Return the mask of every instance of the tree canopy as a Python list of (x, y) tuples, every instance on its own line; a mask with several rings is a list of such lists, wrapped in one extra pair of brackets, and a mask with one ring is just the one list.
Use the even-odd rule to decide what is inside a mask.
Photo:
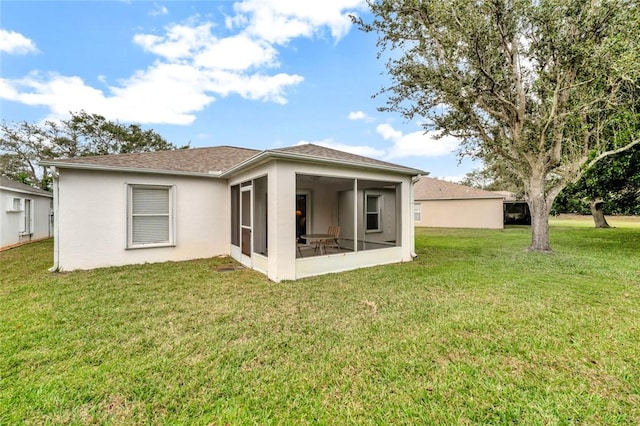
[[(442, 135), (454, 135), (462, 139), (461, 153), (494, 160), (519, 179), (532, 214), (531, 251), (550, 251), (548, 218), (554, 199), (565, 186), (576, 181), (602, 158), (626, 150), (640, 142), (637, 88), (640, 75), (640, 5), (634, 0), (370, 0), (369, 5), (374, 16), (370, 22), (355, 19), (362, 29), (379, 33), (380, 56), (389, 53), (387, 68), (392, 83), (378, 94), (389, 95), (383, 110), (399, 112), (408, 118), (421, 117), (427, 130), (440, 130)], [(615, 138), (618, 133), (633, 133), (631, 138)]]
[(144, 130), (137, 124), (127, 125), (111, 121), (97, 114), (82, 112), (72, 113), (70, 118), (59, 122), (47, 121), (43, 124), (30, 123), (25, 121), (14, 123), (1, 122), (0, 127), (0, 172), (9, 178), (45, 189), (49, 188), (51, 179), (47, 168), (39, 165), (39, 161), (46, 159), (67, 158), (82, 156), (117, 154), (177, 149), (175, 145), (168, 142), (160, 135), (152, 130)]

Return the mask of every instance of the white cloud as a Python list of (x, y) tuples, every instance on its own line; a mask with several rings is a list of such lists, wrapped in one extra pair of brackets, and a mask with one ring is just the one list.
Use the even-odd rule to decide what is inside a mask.
[(168, 26), (164, 35), (160, 36), (149, 34), (135, 34), (133, 41), (147, 51), (162, 57), (167, 60), (172, 61), (191, 58), (196, 54), (204, 49), (209, 45), (218, 41), (211, 32), (213, 24), (209, 22), (196, 26), (180, 25), (176, 24)]
[(0, 86), (0, 97), (32, 106), (47, 106), (51, 108), (52, 118), (67, 115), (69, 111), (68, 107), (73, 110), (81, 110), (85, 104), (93, 105), (100, 102), (103, 98), (102, 91), (86, 86), (79, 77), (70, 77), (53, 74), (43, 76), (38, 73), (32, 73), (19, 80), (10, 81), (5, 79)]
[(313, 1), (285, 0), (244, 0), (234, 5), (234, 9), (238, 14), (234, 18), (227, 21), (229, 26), (242, 25), (248, 21), (247, 33), (275, 44), (284, 44), (293, 38), (302, 37), (309, 37), (317, 33), (324, 28), (328, 28), (333, 38), (337, 40), (346, 35), (353, 26), (348, 15), (365, 8), (366, 2), (362, 0), (335, 0)]
[(349, 145), (337, 142), (330, 138), (318, 141), (299, 141), (296, 145), (310, 144), (309, 143), (354, 154), (364, 156), (371, 157), (375, 157), (379, 158), (385, 155), (385, 151), (381, 150), (368, 146), (363, 145), (357, 146)]
[(6, 79), (0, 78), (0, 98), (10, 100), (17, 101), (20, 95), (14, 86), (10, 81)]
[(169, 12), (167, 7), (154, 2), (153, 7), (153, 8), (149, 13), (150, 16), (160, 16), (167, 15)]
[(272, 76), (255, 74), (248, 76), (219, 71), (204, 73), (191, 65), (171, 64), (159, 64), (147, 70), (139, 72), (125, 81), (118, 87), (110, 87), (107, 93), (89, 86), (78, 76), (71, 77), (52, 74), (44, 75), (34, 73), (20, 80), (7, 83), (6, 79), (0, 79), (0, 97), (33, 106), (48, 106), (51, 111), (49, 119), (62, 119), (68, 116), (69, 111), (85, 110), (100, 113), (107, 118), (144, 123), (161, 123), (181, 125), (191, 124), (196, 118), (194, 112), (201, 110), (214, 100), (213, 94), (225, 96), (235, 92), (246, 99), (270, 101), (281, 104), (286, 103), (285, 88), (300, 82), (303, 77), (280, 74)]
[[(276, 71), (280, 67), (278, 46), (298, 37), (312, 37), (327, 31), (337, 41), (352, 28), (348, 15), (366, 7), (364, 0), (329, 0), (325, 2), (307, 2), (288, 0), (243, 0), (232, 6), (236, 14), (225, 18), (226, 28), (218, 28), (214, 22), (203, 22), (196, 16), (184, 22), (168, 25), (161, 33), (137, 33), (132, 41), (146, 52), (155, 56), (153, 63), (145, 69), (132, 70), (130, 77), (121, 79), (115, 84), (107, 85), (108, 76), (98, 75), (98, 81), (105, 86), (102, 90), (90, 86), (81, 76), (65, 76), (54, 73), (32, 73), (22, 78), (0, 80), (0, 97), (29, 105), (35, 105), (48, 108), (52, 119), (66, 118), (70, 111), (85, 110), (101, 114), (108, 118), (152, 124), (191, 124), (196, 118), (196, 114), (217, 98), (235, 94), (249, 100), (267, 101), (282, 104), (287, 103), (287, 89), (304, 81), (303, 76)], [(18, 34), (5, 31), (0, 33), (2, 49), (14, 51), (35, 51), (35, 44)], [(166, 14), (169, 10), (155, 2), (152, 14)]]
[[(437, 133), (418, 131), (405, 134), (401, 131), (395, 129), (389, 124), (381, 124), (376, 127), (376, 131), (383, 139), (393, 144), (387, 149), (381, 149), (366, 145), (350, 145), (338, 142), (331, 138), (315, 141), (301, 140), (297, 145), (310, 143), (359, 155), (390, 161), (400, 158), (419, 157), (441, 157), (449, 155), (456, 151), (461, 141), (455, 137), (447, 136), (438, 139)], [(446, 180), (457, 181), (462, 177), (450, 176)], [(360, 117), (359, 111), (350, 113)]]
[(392, 159), (421, 156), (424, 157), (436, 157), (449, 155), (459, 147), (460, 140), (452, 136), (446, 136), (439, 138), (437, 132), (428, 132), (418, 131), (404, 134), (400, 131), (395, 129), (389, 124), (381, 124), (376, 127), (376, 131), (386, 140), (393, 142), (393, 146), (389, 150), (385, 159)]
[(348, 119), (351, 120), (369, 120), (370, 118), (367, 114), (362, 111), (353, 111), (355, 112), (350, 112), (348, 115)]
[(273, 46), (261, 40), (253, 40), (245, 35), (239, 35), (217, 40), (212, 42), (200, 53), (194, 59), (194, 64), (207, 68), (234, 70), (246, 70), (257, 67), (276, 67), (278, 64), (276, 60), (277, 52)]
[(17, 32), (0, 29), (0, 52), (4, 52), (10, 54), (22, 54), (37, 53), (38, 51), (34, 42)]
[(291, 85), (298, 84), (303, 81), (303, 77), (296, 75), (291, 75), (282, 73), (271, 76), (259, 74), (255, 74), (248, 76), (233, 73), (219, 72), (214, 72), (209, 87), (211, 90), (224, 96), (232, 93), (236, 93), (247, 99), (270, 101), (280, 104), (286, 104), (287, 100), (285, 96), (285, 88)]

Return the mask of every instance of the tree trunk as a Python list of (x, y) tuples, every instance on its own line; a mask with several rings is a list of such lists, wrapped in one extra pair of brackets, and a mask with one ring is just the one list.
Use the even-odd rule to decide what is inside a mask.
[(545, 252), (552, 252), (549, 237), (549, 210), (542, 206), (533, 205), (529, 204), (531, 215), (531, 244), (528, 250), (530, 251)]
[(533, 175), (529, 181), (529, 189), (527, 199), (531, 216), (531, 244), (528, 250), (539, 252), (551, 252), (549, 233), (549, 216), (554, 197), (545, 194), (544, 187), (544, 180), (541, 176), (538, 180)]
[(591, 201), (590, 206), (591, 212), (594, 220), (595, 228), (611, 228), (607, 221), (604, 215), (603, 206), (604, 202), (599, 199)]

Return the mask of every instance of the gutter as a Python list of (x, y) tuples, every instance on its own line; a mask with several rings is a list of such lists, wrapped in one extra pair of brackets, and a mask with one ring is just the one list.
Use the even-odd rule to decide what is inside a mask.
[(54, 220), (53, 229), (54, 245), (53, 266), (47, 270), (50, 272), (57, 272), (60, 270), (59, 255), (59, 247), (60, 243), (59, 234), (59, 175), (57, 170), (55, 166), (51, 166), (51, 174), (53, 178), (53, 208)]
[(222, 173), (221, 171), (210, 171), (206, 173), (198, 172), (193, 172), (159, 169), (155, 169), (132, 167), (114, 166), (108, 165), (86, 164), (72, 163), (56, 161), (40, 161), (40, 165), (62, 168), (85, 170), (111, 171), (116, 172), (129, 172), (136, 173), (157, 174), (174, 175), (217, 178), (221, 177)]

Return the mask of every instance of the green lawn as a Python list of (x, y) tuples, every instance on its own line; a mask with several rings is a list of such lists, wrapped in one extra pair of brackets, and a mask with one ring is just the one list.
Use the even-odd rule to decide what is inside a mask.
[(524, 252), (530, 238), (528, 228), (515, 227), (500, 231), (478, 230), (417, 230), (417, 260), (412, 262), (277, 284), (252, 271), (217, 272), (231, 260), (213, 259), (53, 274), (46, 272), (52, 260), (52, 242), (37, 243), (0, 253), (0, 424), (340, 424), (640, 424), (640, 228), (631, 226), (602, 230), (552, 224), (553, 255)]

